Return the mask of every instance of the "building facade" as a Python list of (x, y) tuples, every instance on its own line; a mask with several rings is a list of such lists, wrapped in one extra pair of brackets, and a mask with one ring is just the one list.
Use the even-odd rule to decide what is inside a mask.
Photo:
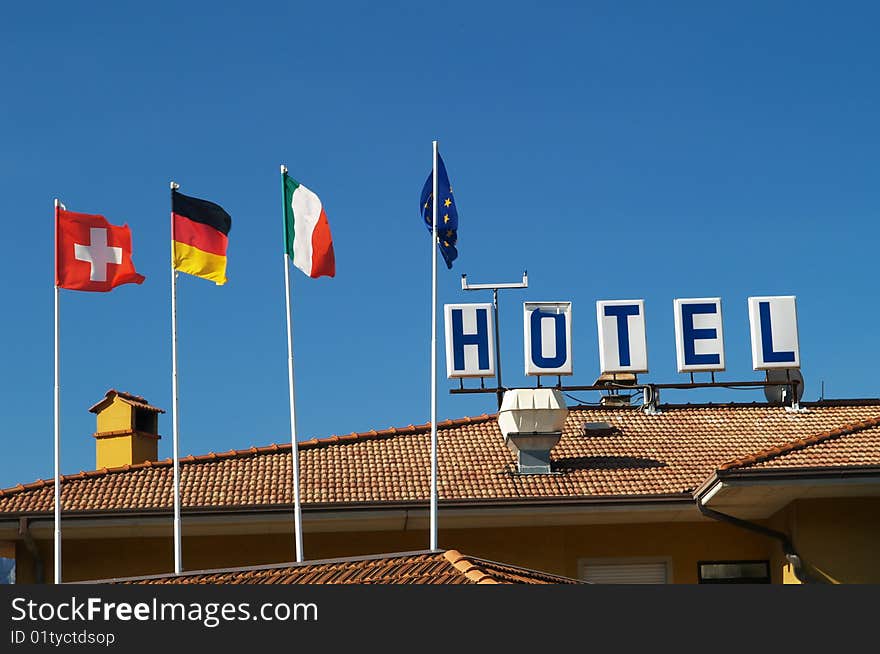
[[(879, 583), (880, 571), (875, 555), (880, 537), (880, 400), (852, 400), (802, 404), (799, 412), (768, 404), (662, 405), (652, 414), (634, 406), (569, 408), (560, 440), (551, 450), (549, 473), (521, 473), (493, 414), (448, 421), (438, 424), (439, 547), (546, 573), (603, 583)], [(173, 570), (172, 511), (172, 462), (156, 458), (158, 409), (137, 396), (112, 391), (91, 409), (97, 415), (96, 470), (63, 477), (63, 579), (69, 581), (161, 574)], [(312, 560), (424, 550), (429, 544), (430, 427), (422, 425), (314, 439), (299, 443), (305, 557)], [(182, 458), (183, 569), (199, 570), (283, 563), (294, 561), (290, 443)], [(13, 561), (17, 582), (52, 580), (54, 481), (42, 480), (0, 491), (0, 556)]]

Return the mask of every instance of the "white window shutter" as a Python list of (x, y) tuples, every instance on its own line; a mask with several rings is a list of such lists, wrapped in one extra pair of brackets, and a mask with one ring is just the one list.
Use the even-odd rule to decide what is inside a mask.
[(667, 584), (669, 579), (667, 562), (659, 562), (626, 563), (584, 562), (582, 566), (581, 577), (586, 581), (597, 584)]

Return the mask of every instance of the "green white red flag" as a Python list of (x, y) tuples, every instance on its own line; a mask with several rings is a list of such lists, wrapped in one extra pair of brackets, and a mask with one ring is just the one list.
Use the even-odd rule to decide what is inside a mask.
[(285, 243), (286, 251), (296, 267), (312, 278), (323, 276), (335, 277), (335, 257), (329, 224), (321, 201), (316, 194), (283, 172), (285, 235)]

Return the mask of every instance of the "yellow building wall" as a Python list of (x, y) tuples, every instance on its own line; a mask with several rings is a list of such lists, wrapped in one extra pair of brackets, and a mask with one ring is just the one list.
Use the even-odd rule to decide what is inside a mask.
[(139, 463), (149, 460), (154, 461), (158, 460), (158, 439), (145, 436), (128, 434), (130, 435), (96, 438), (96, 469), (111, 468), (134, 463)]
[[(880, 549), (880, 498), (828, 498), (795, 501), (768, 520), (768, 526), (788, 534), (802, 561), (802, 567), (815, 583), (880, 583), (880, 559), (876, 556)], [(770, 560), (774, 575), (779, 576), (784, 584), (801, 584), (793, 568), (780, 551)]]
[(153, 461), (158, 460), (158, 438), (153, 438), (137, 435), (132, 438), (131, 449), (132, 463), (140, 463), (148, 460)]
[(96, 469), (111, 468), (132, 463), (132, 440), (130, 436), (123, 436), (121, 437), (108, 437), (96, 439)]
[(830, 583), (880, 583), (880, 502), (880, 498), (855, 498), (846, 500), (824, 499), (798, 500), (789, 509), (789, 516), (795, 548), (814, 576)]
[[(721, 523), (692, 523), (576, 526), (441, 530), (439, 536), (440, 547), (491, 560), (577, 578), (579, 558), (668, 558), (671, 563), (672, 583), (697, 583), (697, 562), (704, 560), (770, 559), (779, 547), (775, 541)], [(173, 571), (173, 546), (169, 530), (168, 538), (67, 539), (62, 546), (64, 581), (72, 581), (164, 573)], [(295, 559), (292, 534), (262, 534), (254, 536), (185, 536), (183, 544), (184, 569), (193, 570), (287, 562)], [(305, 534), (304, 551), (307, 560), (428, 549), (428, 535), (426, 531)], [(19, 547), (18, 579), (24, 583), (33, 581), (32, 562), (23, 547)], [(52, 575), (52, 545), (50, 541), (39, 541), (48, 580)]]
[[(600, 558), (669, 559), (672, 583), (698, 583), (698, 561), (725, 560), (770, 560), (773, 583), (799, 583), (776, 540), (718, 522), (705, 521), (690, 523), (561, 526), (477, 529), (441, 529), (438, 540), (442, 549), (457, 549), (469, 555), (577, 578), (579, 560)], [(831, 583), (880, 583), (880, 498), (799, 500), (768, 520), (766, 525), (789, 534), (809, 573)], [(170, 572), (174, 566), (170, 524), (165, 538), (65, 539), (63, 551), (64, 578), (66, 582)], [(288, 562), (295, 559), (292, 533), (231, 536), (185, 536), (183, 546), (184, 569), (192, 570)], [(305, 533), (303, 549), (308, 560), (428, 549), (428, 532), (419, 530), (348, 533)], [(22, 542), (15, 542), (18, 581), (33, 582), (33, 562)], [(52, 578), (52, 542), (37, 541), (48, 581)], [(10, 547), (0, 541), (0, 555)]]
[(97, 414), (96, 420), (97, 432), (117, 431), (131, 429), (133, 424), (133, 412), (134, 410), (132, 406), (115, 397), (110, 405)]

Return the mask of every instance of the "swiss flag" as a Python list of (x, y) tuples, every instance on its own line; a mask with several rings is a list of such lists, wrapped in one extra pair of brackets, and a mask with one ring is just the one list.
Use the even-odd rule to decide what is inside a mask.
[(125, 283), (141, 284), (146, 278), (136, 272), (132, 258), (131, 234), (127, 225), (121, 226), (111, 225), (103, 216), (70, 212), (60, 208), (57, 210), (56, 231), (56, 285), (61, 288), (84, 291), (105, 292)]

